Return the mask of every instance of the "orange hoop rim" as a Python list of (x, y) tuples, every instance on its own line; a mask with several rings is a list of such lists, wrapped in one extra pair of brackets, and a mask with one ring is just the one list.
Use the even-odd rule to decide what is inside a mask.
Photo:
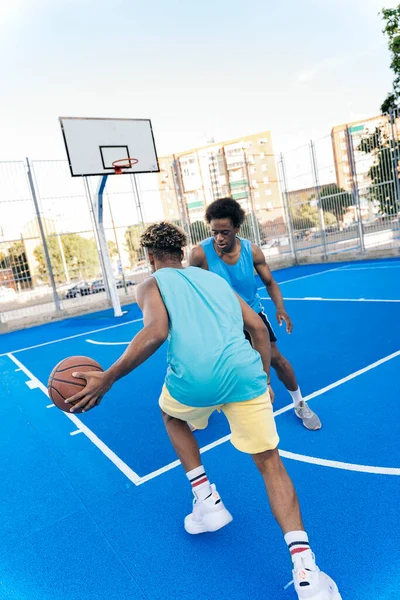
[(124, 169), (127, 169), (133, 166), (139, 162), (139, 159), (133, 158), (127, 157), (129, 158), (120, 159), (112, 162), (112, 167), (114, 168), (115, 174), (122, 174)]

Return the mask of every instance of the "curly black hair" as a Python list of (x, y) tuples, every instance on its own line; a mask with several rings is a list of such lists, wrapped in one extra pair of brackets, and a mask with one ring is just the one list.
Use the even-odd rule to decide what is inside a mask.
[(211, 220), (228, 218), (231, 219), (232, 223), (235, 228), (239, 228), (245, 220), (245, 213), (240, 204), (231, 198), (228, 197), (219, 199), (211, 203), (207, 208), (205, 215), (205, 219), (209, 225)]
[(140, 239), (141, 246), (148, 249), (158, 260), (164, 260), (168, 257), (180, 258), (182, 248), (187, 245), (187, 235), (183, 230), (174, 224), (165, 221), (148, 226), (147, 228), (141, 236)]

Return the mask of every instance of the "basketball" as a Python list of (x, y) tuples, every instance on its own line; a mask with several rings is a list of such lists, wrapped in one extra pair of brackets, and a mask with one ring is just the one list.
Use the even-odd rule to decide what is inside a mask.
[[(77, 372), (103, 371), (101, 365), (91, 358), (83, 356), (73, 356), (64, 359), (56, 365), (50, 375), (48, 383), (48, 393), (51, 400), (57, 407), (65, 412), (69, 412), (73, 404), (65, 404), (65, 400), (71, 397), (83, 389), (86, 385), (86, 380), (72, 377), (72, 373)], [(76, 413), (83, 412), (80, 408)], [(90, 409), (85, 409), (86, 412)]]

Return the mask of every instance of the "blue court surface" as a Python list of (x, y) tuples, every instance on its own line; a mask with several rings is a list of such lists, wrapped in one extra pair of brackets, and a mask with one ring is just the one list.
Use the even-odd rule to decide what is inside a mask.
[[(55, 364), (68, 355), (89, 355), (108, 368), (142, 326), (140, 310), (133, 304), (121, 319), (114, 319), (109, 310), (0, 336), (0, 453), (1, 475), (0, 516), (0, 599), (5, 600), (218, 600), (288, 600), (296, 598), (291, 582), (291, 561), (279, 529), (270, 512), (263, 483), (250, 458), (236, 451), (229, 442), (227, 422), (222, 414), (212, 415), (207, 431), (196, 432), (207, 471), (234, 517), (233, 523), (216, 533), (190, 537), (183, 529), (183, 518), (191, 509), (191, 491), (165, 433), (157, 403), (164, 376), (166, 348), (162, 347), (150, 360), (114, 387), (99, 407), (84, 415), (67, 415), (52, 406), (46, 394), (47, 377)], [(282, 457), (298, 491), (307, 531), (319, 565), (337, 581), (344, 600), (394, 600), (400, 598), (399, 507), (400, 459), (399, 424), (400, 322), (400, 260), (389, 260), (295, 267), (276, 272), (295, 329), (289, 337), (276, 323), (273, 305), (261, 287), (267, 314), (277, 331), (279, 347), (294, 367), (304, 395), (324, 423), (321, 431), (307, 432), (293, 413), (290, 396), (273, 374), (272, 381), (276, 396), (274, 405)]]

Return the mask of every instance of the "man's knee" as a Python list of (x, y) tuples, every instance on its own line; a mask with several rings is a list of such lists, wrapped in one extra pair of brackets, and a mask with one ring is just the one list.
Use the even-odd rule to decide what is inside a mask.
[(286, 360), (280, 352), (275, 343), (271, 343), (271, 366), (275, 369), (284, 369), (287, 362)]
[(282, 465), (282, 462), (277, 448), (273, 449), (262, 452), (257, 454), (253, 454), (253, 459), (257, 467), (262, 474), (269, 471), (274, 471)]

